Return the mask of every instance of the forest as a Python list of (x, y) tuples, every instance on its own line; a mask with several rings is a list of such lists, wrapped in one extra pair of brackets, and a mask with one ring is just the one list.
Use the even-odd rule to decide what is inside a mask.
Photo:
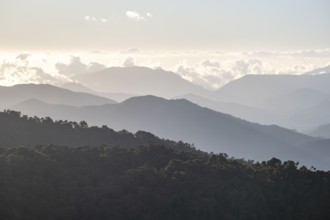
[[(130, 133), (126, 131), (116, 132), (107, 127), (99, 128), (88, 127), (87, 123), (57, 122), (47, 118), (31, 118), (12, 111), (0, 113), (1, 124), (0, 173), (0, 219), (34, 219), (53, 220), (68, 219), (104, 219), (147, 220), (158, 219), (163, 220), (236, 219), (330, 219), (330, 172), (321, 171), (303, 166), (293, 161), (282, 161), (276, 158), (271, 158), (267, 161), (257, 162), (229, 157), (224, 153), (219, 154), (205, 153), (198, 151), (192, 146), (183, 143), (160, 139), (147, 132)], [(22, 144), (24, 140), (32, 140), (27, 145)], [(88, 139), (93, 141), (88, 142), (91, 146), (82, 143)], [(109, 142), (99, 143), (106, 140)], [(48, 138), (49, 143), (45, 144)]]

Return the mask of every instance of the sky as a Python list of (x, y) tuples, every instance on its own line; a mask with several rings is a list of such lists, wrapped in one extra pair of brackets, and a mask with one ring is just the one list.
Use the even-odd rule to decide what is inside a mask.
[[(283, 73), (294, 74), (303, 72), (330, 64), (329, 54), (330, 42), (330, 0), (279, 0), (275, 1), (265, 0), (205, 0), (201, 1), (175, 0), (160, 1), (156, 0), (122, 1), (104, 0), (59, 0), (55, 1), (33, 0), (0, 0), (0, 84), (7, 85), (29, 81), (29, 77), (22, 76), (8, 81), (9, 72), (18, 71), (17, 66), (25, 66), (25, 72), (29, 72), (31, 68), (58, 77), (66, 78), (70, 76), (61, 74), (56, 64), (60, 63), (70, 65), (78, 60), (86, 66), (96, 63), (104, 66), (123, 65), (132, 64), (153, 67), (161, 67), (175, 72), (191, 81), (209, 88), (216, 88), (244, 74), (263, 73), (279, 74)], [(30, 54), (22, 61), (20, 54)]]
[(59, 0), (55, 1), (33, 0), (0, 0), (0, 40), (2, 49), (37, 50), (119, 50), (127, 48), (139, 48), (145, 50), (223, 50), (227, 51), (258, 50), (296, 50), (330, 48), (330, 12), (330, 0), (279, 0), (275, 1), (245, 0), (205, 0), (201, 1), (175, 0), (160, 1), (156, 0), (122, 1), (104, 0)]

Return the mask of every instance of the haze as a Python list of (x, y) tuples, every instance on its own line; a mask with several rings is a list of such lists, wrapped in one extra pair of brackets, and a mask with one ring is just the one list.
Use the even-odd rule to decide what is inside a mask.
[(329, 12), (330, 4), (328, 0), (298, 0), (260, 1), (256, 0), (240, 1), (236, 0), (232, 1), (219, 0), (191, 1), (185, 0), (153, 1), (149, 0), (135, 1), (109, 1), (101, 0), (89, 1), (67, 0), (52, 1), (32, 0), (28, 1), (12, 0), (0, 0), (0, 49), (5, 50), (80, 50), (122, 50), (126, 48), (139, 48), (143, 50), (223, 50), (227, 51), (266, 50), (303, 50), (330, 48)]

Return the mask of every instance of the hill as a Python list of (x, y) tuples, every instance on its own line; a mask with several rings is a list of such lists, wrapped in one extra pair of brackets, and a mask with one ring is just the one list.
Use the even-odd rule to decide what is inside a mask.
[(0, 210), (0, 219), (41, 219), (45, 220), (62, 219), (78, 219), (82, 220), (97, 219), (109, 219), (126, 220), (133, 219), (186, 220), (251, 219), (325, 220), (330, 216), (330, 172), (310, 170), (305, 167), (298, 168), (296, 163), (289, 161), (283, 162), (275, 158), (259, 163), (230, 159), (222, 154), (200, 158), (186, 153), (179, 153), (164, 147), (155, 145), (150, 145), (131, 149), (115, 147), (86, 147), (72, 148), (52, 146), (38, 146), (31, 149), (21, 148), (0, 149), (0, 193), (1, 197)]
[(116, 103), (115, 101), (102, 97), (86, 93), (75, 92), (46, 84), (20, 84), (9, 87), (0, 86), (0, 98), (1, 102), (0, 105), (0, 109), (4, 109), (23, 101), (30, 99), (36, 99), (50, 103), (55, 104), (63, 104), (75, 106), (98, 105), (109, 103)]
[(36, 145), (57, 145), (73, 147), (84, 146), (98, 146), (102, 145), (119, 146), (130, 148), (151, 143), (158, 144), (180, 151), (190, 152), (201, 155), (205, 155), (205, 153), (198, 151), (189, 145), (182, 142), (177, 142), (161, 139), (150, 133), (142, 131), (138, 131), (134, 134), (124, 130), (117, 132), (104, 125), (101, 127), (90, 126), (84, 121), (76, 122), (59, 120), (55, 121), (48, 117), (43, 118), (33, 117), (28, 117), (27, 115), (23, 115), (19, 112), (6, 110), (5, 112), (0, 112), (0, 147), (7, 148), (9, 147), (22, 146), (32, 147)]
[(71, 83), (67, 83), (60, 85), (60, 87), (66, 89), (76, 92), (80, 92), (93, 94), (98, 96), (105, 97), (109, 99), (114, 100), (118, 102), (120, 102), (137, 95), (124, 93), (114, 93), (98, 92), (90, 89), (83, 85), (79, 83), (73, 82), (69, 82)]
[(271, 113), (267, 110), (235, 103), (229, 102), (225, 102), (217, 101), (205, 98), (204, 97), (192, 94), (187, 94), (182, 96), (174, 97), (174, 99), (185, 99), (202, 107), (206, 107), (213, 110), (224, 113), (229, 114), (233, 116), (253, 122), (264, 124), (274, 124), (274, 122), (279, 117), (275, 113)]
[(173, 140), (181, 140), (185, 142), (192, 143), (200, 149), (204, 151), (223, 152), (233, 156), (259, 160), (263, 160), (274, 156), (284, 160), (289, 159), (299, 161), (303, 164), (325, 168), (329, 163), (323, 164), (322, 155), (313, 156), (310, 152), (300, 148), (301, 145), (318, 139), (273, 125), (271, 126), (266, 126), (246, 121), (196, 105), (186, 100), (167, 100), (162, 98), (150, 96), (132, 98), (118, 104), (109, 104), (101, 106), (96, 106), (78, 107), (59, 105), (52, 105), (38, 101), (32, 100), (16, 105), (13, 109), (21, 111), (25, 114), (43, 116), (41, 117), (49, 116), (55, 119), (67, 119), (75, 121), (85, 120), (92, 125), (101, 125), (105, 124), (112, 128), (117, 130), (126, 129), (133, 132), (143, 130), (151, 132), (159, 136)]

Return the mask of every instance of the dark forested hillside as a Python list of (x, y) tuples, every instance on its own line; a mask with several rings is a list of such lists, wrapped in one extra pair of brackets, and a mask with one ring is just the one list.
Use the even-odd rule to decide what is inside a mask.
[(193, 152), (199, 155), (205, 155), (206, 153), (199, 151), (187, 144), (180, 141), (176, 142), (159, 138), (149, 132), (139, 131), (134, 134), (124, 130), (117, 132), (105, 126), (99, 127), (94, 126), (90, 127), (88, 125), (85, 121), (81, 121), (80, 123), (60, 120), (58, 121), (54, 121), (48, 117), (44, 118), (32, 117), (27, 116), (15, 111), (6, 111), (4, 112), (0, 112), (0, 147), (27, 146), (32, 146), (44, 144), (46, 145), (50, 144), (74, 147), (81, 146), (95, 146), (102, 145), (121, 146), (130, 148), (141, 145), (152, 143), (162, 144), (168, 147), (181, 151)]
[(170, 149), (157, 145), (150, 145), (130, 149), (118, 147), (84, 147), (74, 148), (50, 146), (39, 146), (32, 148), (19, 147), (0, 150), (0, 219), (18, 219), (33, 220), (38, 219), (49, 220), (74, 219), (85, 220), (89, 219), (144, 220), (175, 220), (240, 219), (291, 219), (307, 220), (329, 219), (330, 213), (330, 172), (309, 170), (304, 167), (298, 168), (294, 162), (290, 161), (283, 162), (274, 158), (269, 161), (255, 164), (238, 160), (230, 159), (222, 154), (202, 158), (185, 153), (178, 153)]
[(99, 126), (105, 124), (110, 127), (117, 130), (126, 129), (133, 132), (140, 130), (148, 131), (163, 138), (191, 143), (195, 144), (197, 148), (209, 152), (221, 153), (223, 152), (236, 157), (242, 157), (257, 160), (266, 160), (272, 157), (276, 157), (282, 160), (293, 160), (309, 167), (314, 166), (320, 169), (330, 169), (329, 162), (325, 160), (324, 155), (314, 150), (312, 146), (305, 148), (300, 146), (319, 139), (298, 133), (292, 130), (282, 128), (276, 125), (268, 126), (253, 123), (230, 116), (232, 115), (225, 114), (201, 107), (186, 100), (169, 100), (153, 96), (143, 96), (141, 97), (135, 97), (118, 104), (109, 104), (101, 106), (88, 106), (79, 108), (71, 106), (49, 104), (36, 100), (29, 100), (18, 105), (13, 108), (31, 116), (49, 117), (59, 120), (68, 119), (74, 121), (86, 120), (89, 124)]

